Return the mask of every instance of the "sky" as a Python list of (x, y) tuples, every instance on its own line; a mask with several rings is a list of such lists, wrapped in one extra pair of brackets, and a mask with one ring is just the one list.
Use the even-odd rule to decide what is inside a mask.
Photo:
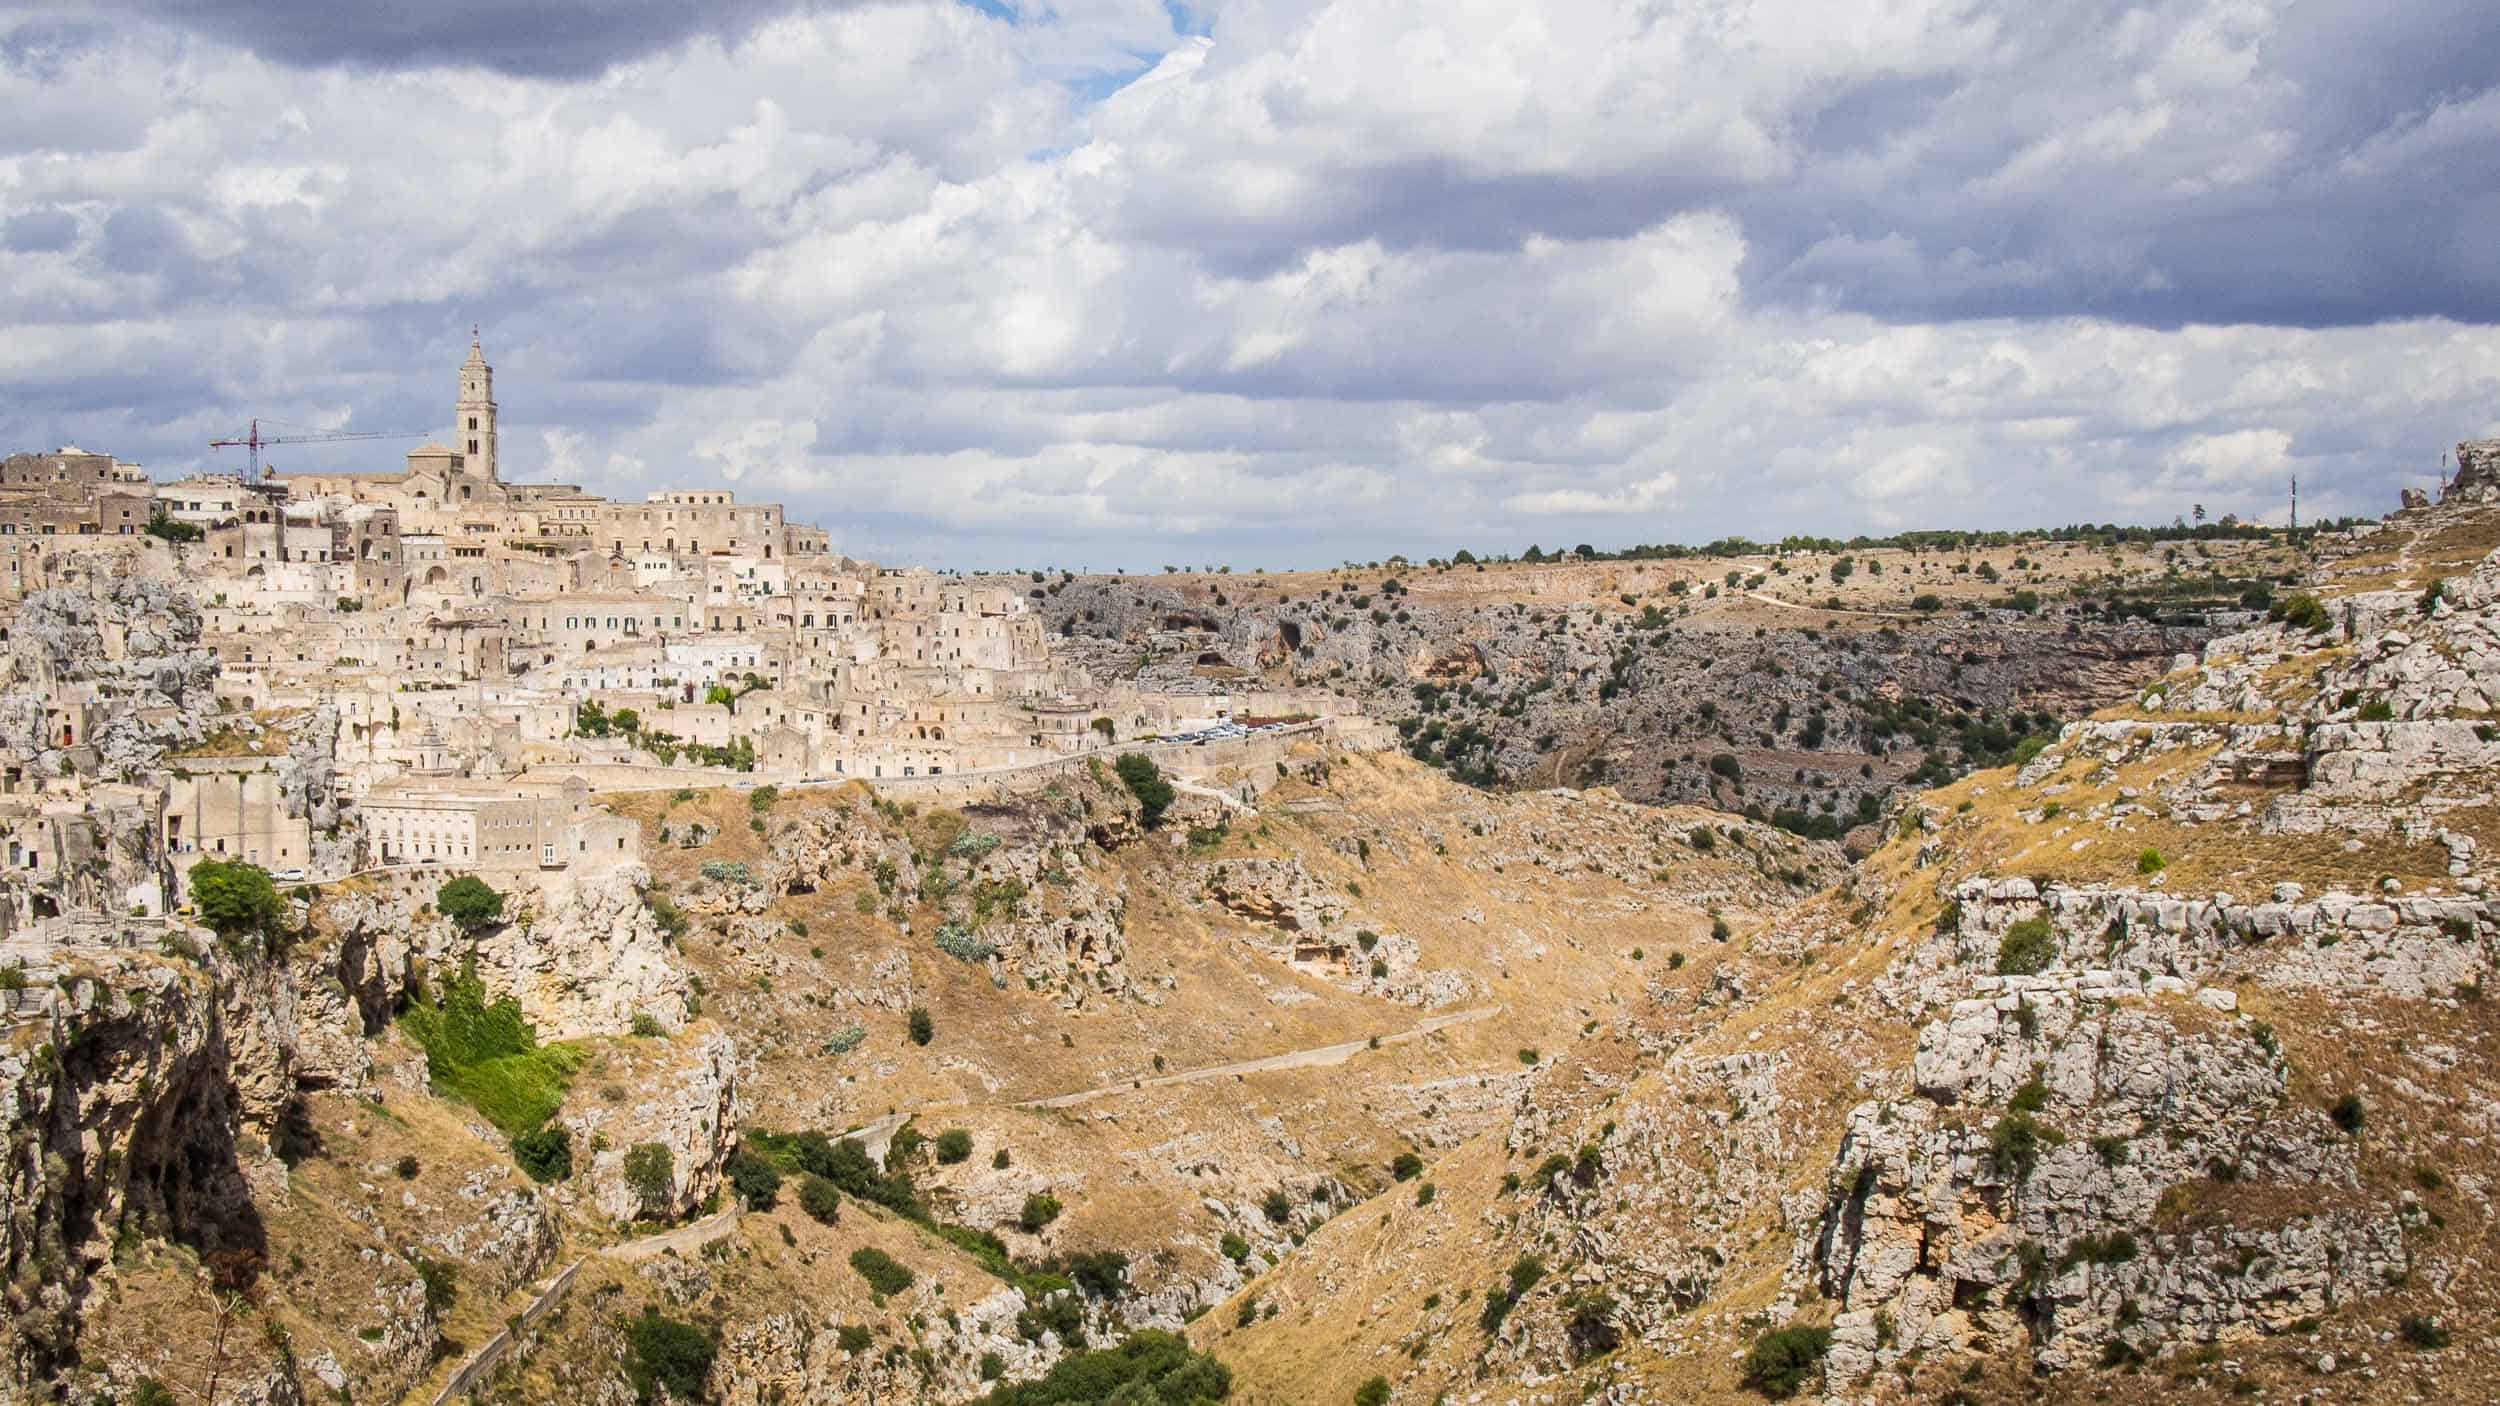
[[(2436, 488), (2446, 447), (2500, 432), (2500, 34), (2488, 0), (1169, 0), (712, 0), (450, 0), (374, 7), (318, 0), (0, 2), (0, 446), (105, 450), (163, 476), (240, 464), (207, 440), (263, 424), (443, 435), (473, 324), (496, 368), (505, 477), (569, 481), (614, 496), (719, 485), (825, 525), (848, 554), (947, 567), (1289, 566), (1571, 545), (2172, 519), (2195, 508), (2281, 522), (2295, 475), (2304, 517), (2388, 512), (2402, 487)], [(272, 449), (280, 466), (392, 468), (412, 439)]]

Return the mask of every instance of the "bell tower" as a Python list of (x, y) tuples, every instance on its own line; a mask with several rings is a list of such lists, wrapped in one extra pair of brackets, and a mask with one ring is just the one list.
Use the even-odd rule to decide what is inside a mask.
[(467, 472), (490, 481), (498, 481), (496, 411), (492, 387), (493, 370), (484, 359), (477, 329), (473, 327), (472, 348), (460, 371), (459, 395), (455, 406), (454, 443), (461, 448)]

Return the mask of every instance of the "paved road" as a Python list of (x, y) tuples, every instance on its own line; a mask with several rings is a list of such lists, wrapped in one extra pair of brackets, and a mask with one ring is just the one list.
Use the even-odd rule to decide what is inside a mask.
[[(1068, 1108), (1108, 1096), (1144, 1088), (1174, 1085), (1260, 1072), (1338, 1065), (1373, 1046), (1367, 1038), (1209, 1067), (1118, 1082), (1071, 1093), (1025, 1101), (1015, 1106), (1033, 1108)], [(1379, 1045), (1385, 1046), (1417, 1039), (1452, 1026), (1484, 1019), (1498, 1013), (1501, 1007), (1482, 1007), (1429, 1018), (1403, 1032), (1379, 1037)]]

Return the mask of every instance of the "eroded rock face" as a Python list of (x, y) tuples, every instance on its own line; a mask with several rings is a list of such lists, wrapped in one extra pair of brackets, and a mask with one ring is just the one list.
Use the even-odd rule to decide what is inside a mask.
[(324, 703), (298, 722), (279, 773), (280, 797), (288, 815), (306, 818), (316, 834), (336, 830), (340, 819), (334, 759), (340, 724), (336, 706)]
[[(28, 593), (12, 626), (0, 698), (0, 749), (40, 774), (59, 776), (86, 765), (104, 777), (125, 778), (157, 762), (166, 748), (206, 737), (219, 715), (213, 689), (219, 666), (214, 652), (200, 646), (200, 618), (193, 597), (177, 586), (139, 574), (132, 559), (113, 555), (79, 568), (70, 583)], [(46, 712), (42, 695), (92, 706), (59, 716)]]
[(647, 1015), (673, 1031), (689, 1019), (690, 981), (642, 896), (649, 874), (637, 865), (581, 876), (560, 898), (523, 918), (507, 922), (481, 936), (474, 949), (479, 972), (493, 992), (512, 995), (548, 1040), (579, 1034), (616, 1034), (630, 1030), (636, 1015)]
[[(2107, 1354), (2218, 1340), (2236, 1330), (2278, 1331), (2402, 1274), (2408, 1261), (2398, 1203), (2362, 1189), (2353, 1145), (2317, 1110), (2290, 1098), (2287, 1068), (2268, 1035), (2184, 999), (2117, 1002), (2054, 992), (1969, 1000), (1923, 1030), (1913, 1076), (1919, 1097), (1866, 1101), (1852, 1112), (1810, 1241), (1800, 1240), (1797, 1270), (1845, 1307), (1836, 1325), (1832, 1373), (1847, 1381), (1917, 1350), (1953, 1350), (2003, 1335), (2028, 1335), (2048, 1368), (2089, 1366)], [(2301, 1187), (2302, 1213), (2283, 1217), (2259, 1183)]]
[(1013, 1290), (1001, 1288), (968, 1303), (951, 1303), (920, 1288), (912, 1291), (913, 1306), (928, 1313), (929, 1332), (920, 1344), (929, 1354), (931, 1373), (926, 1377), (908, 1357), (889, 1358), (880, 1343), (854, 1352), (840, 1347), (837, 1320), (801, 1307), (767, 1314), (739, 1326), (724, 1342), (715, 1371), (723, 1406), (764, 1406), (783, 1401), (866, 1403), (920, 1398), (924, 1393), (944, 1402), (974, 1399), (990, 1389), (980, 1373), (984, 1357), (994, 1356), (1005, 1380), (1027, 1380), (1041, 1375), (1060, 1354), (1055, 1339), (1045, 1333), (1043, 1343), (1027, 1342), (1016, 1330), (1024, 1299)]
[(2443, 490), (2440, 501), (2444, 503), (2485, 503), (2500, 502), (2500, 440), (2461, 441), (2457, 447), (2457, 473)]
[[(710, 1031), (665, 1041), (632, 1042), (617, 1055), (631, 1066), (613, 1071), (616, 1099), (599, 1089), (574, 1099), (560, 1119), (572, 1136), (577, 1168), (587, 1162), (589, 1193), (599, 1210), (612, 1220), (677, 1219), (694, 1213), (720, 1184), (720, 1170), (738, 1139), (737, 1053), (727, 1035)], [(669, 1185), (656, 1202), (646, 1202), (625, 1176), (626, 1160), (636, 1147), (654, 1143), (668, 1151)]]

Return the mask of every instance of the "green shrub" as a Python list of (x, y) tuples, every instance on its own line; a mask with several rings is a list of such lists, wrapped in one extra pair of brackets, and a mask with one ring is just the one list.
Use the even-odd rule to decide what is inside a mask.
[(732, 1189), (746, 1209), (759, 1212), (770, 1209), (775, 1203), (782, 1178), (780, 1170), (768, 1158), (758, 1155), (744, 1146), (731, 1154), (723, 1168)]
[(1229, 1260), (1237, 1264), (1244, 1262), (1250, 1251), (1249, 1243), (1236, 1233), (1228, 1231), (1223, 1234), (1220, 1243), (1221, 1253)]
[(551, 1124), (540, 1129), (513, 1136), (512, 1149), (516, 1164), (536, 1182), (549, 1183), (565, 1180), (572, 1174), (572, 1160), (569, 1132), (562, 1124)]
[(839, 1328), (837, 1338), (839, 1347), (846, 1352), (857, 1353), (866, 1351), (872, 1345), (872, 1334), (866, 1326), (855, 1324), (845, 1324)]
[(2058, 950), (2047, 915), (2041, 914), (2015, 922), (2009, 927), (2001, 941), (1995, 970), (2001, 975), (2034, 975), (2046, 970), (2055, 960)]
[(1389, 1382), (1382, 1376), (1375, 1375), (1361, 1384), (1353, 1394), (1354, 1406), (1385, 1406), (1390, 1398), (1391, 1390)]
[(2392, 706), (2388, 701), (2382, 698), (2375, 698), (2362, 705), (2356, 716), (2359, 721), (2372, 722), (2383, 722), (2392, 721), (2394, 717)]
[(503, 915), (503, 896), (478, 877), (464, 875), (441, 885), (434, 900), (437, 911), (467, 932), (474, 934), (500, 921)]
[(2030, 1114), (2017, 1112), (2000, 1119), (1990, 1131), (1990, 1155), (1999, 1168), (2018, 1182), (2028, 1179), (2035, 1167), (2042, 1148), (2049, 1139), (2041, 1125)]
[(1195, 1406), (1227, 1400), (1232, 1386), (1231, 1371), (1212, 1355), (1194, 1351), (1181, 1335), (1155, 1330), (1140, 1330), (1113, 1348), (1079, 1352), (1062, 1358), (1038, 1381), (1000, 1386), (973, 1406), (1101, 1406), (1115, 1402), (1122, 1406)]
[(1818, 1371), (1831, 1342), (1831, 1329), (1822, 1326), (1792, 1325), (1769, 1331), (1757, 1339), (1741, 1361), (1741, 1383), (1771, 1399), (1784, 1399), (1794, 1396)]
[(833, 1182), (820, 1175), (810, 1172), (801, 1174), (798, 1184), (798, 1200), (802, 1211), (818, 1223), (828, 1225), (839, 1224), (841, 1194)]
[(646, 1308), (642, 1315), (626, 1324), (625, 1336), (632, 1355), (626, 1366), (640, 1402), (653, 1402), (655, 1385), (664, 1387), (672, 1400), (697, 1401), (705, 1397), (718, 1345), (712, 1335), (701, 1327), (660, 1316), (656, 1309)]
[(908, 1013), (907, 1024), (909, 1038), (916, 1045), (926, 1047), (934, 1038), (934, 1023), (930, 1013), (925, 1007), (913, 1006)]
[(758, 815), (768, 812), (777, 804), (780, 794), (778, 787), (770, 784), (755, 787), (748, 795), (748, 803), (751, 811)]
[(934, 1144), (937, 1160), (943, 1164), (957, 1164), (968, 1160), (973, 1150), (973, 1138), (969, 1131), (961, 1128), (954, 1128), (941, 1132)]
[(1419, 1155), (1411, 1151), (1399, 1153), (1390, 1165), (1394, 1179), (1401, 1182), (1410, 1180), (1419, 1175), (1424, 1168), (1424, 1164)]
[(882, 1250), (872, 1247), (861, 1247), (848, 1256), (850, 1265), (877, 1293), (890, 1296), (907, 1290), (915, 1281), (914, 1273)]
[(1035, 1192), (1028, 1195), (1019, 1211), (1018, 1226), (1028, 1234), (1037, 1233), (1060, 1216), (1064, 1208), (1059, 1199), (1047, 1192)]
[(2268, 611), (2269, 618), (2280, 621), (2294, 628), (2315, 633), (2329, 628), (2332, 623), (2330, 612), (2321, 600), (2313, 594), (2299, 593), (2276, 602)]
[(636, 1038), (664, 1038), (667, 1034), (666, 1028), (653, 1016), (647, 1013), (638, 1013), (633, 1016), (630, 1026), (630, 1033)]
[(2347, 1093), (2338, 1099), (2329, 1110), (2329, 1116), (2336, 1126), (2347, 1134), (2358, 1134), (2366, 1124), (2366, 1108), (2360, 1097), (2353, 1093)]
[(2135, 869), (2139, 875), (2148, 876), (2161, 872), (2166, 866), (2166, 861), (2157, 848), (2148, 847), (2139, 855)]

